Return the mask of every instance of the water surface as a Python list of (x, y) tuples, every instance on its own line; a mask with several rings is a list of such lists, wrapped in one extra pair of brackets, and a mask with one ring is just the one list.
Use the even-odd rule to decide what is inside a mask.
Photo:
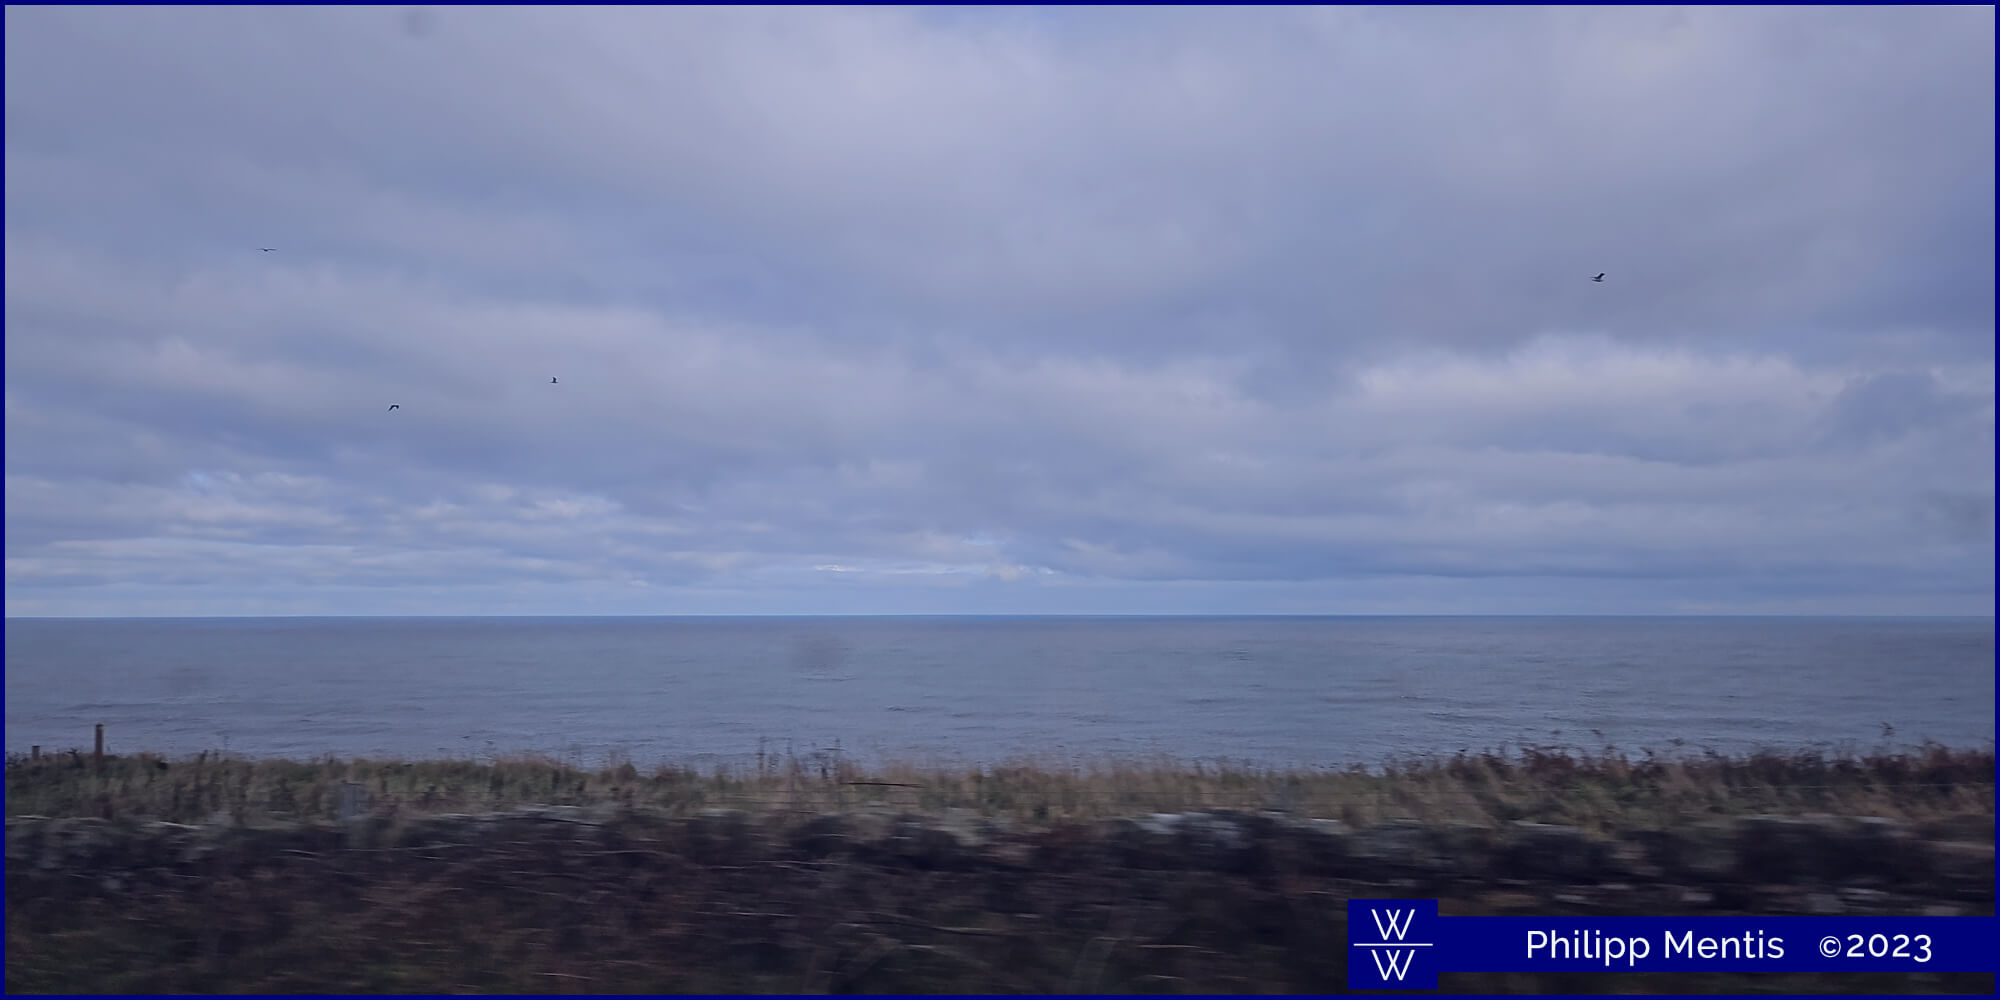
[(7, 749), (88, 747), (93, 723), (106, 723), (111, 749), (186, 753), (215, 748), (256, 755), (420, 756), (542, 752), (594, 764), (615, 753), (650, 761), (748, 760), (761, 746), (803, 752), (836, 745), (857, 755), (972, 762), (1032, 754), (1092, 757), (1147, 755), (1313, 765), (1376, 763), (1393, 756), (1548, 743), (1629, 748), (1800, 749), (1881, 742), (1889, 725), (1898, 744), (1928, 739), (1960, 747), (1989, 746), (1994, 738), (1994, 625), (1984, 619), (1588, 618), (878, 618), (737, 618), (13, 619), (6, 622)]

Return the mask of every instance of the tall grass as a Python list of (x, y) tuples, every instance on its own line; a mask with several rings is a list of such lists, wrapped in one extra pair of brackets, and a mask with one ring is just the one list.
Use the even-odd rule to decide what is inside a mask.
[(980, 768), (895, 761), (866, 769), (836, 754), (771, 754), (740, 767), (639, 766), (616, 758), (597, 769), (542, 757), (431, 761), (375, 760), (268, 760), (210, 753), (173, 761), (149, 754), (106, 758), (100, 767), (86, 755), (6, 759), (7, 815), (90, 816), (194, 822), (333, 819), (342, 783), (359, 783), (372, 811), (396, 814), (489, 811), (531, 804), (643, 808), (681, 815), (718, 807), (795, 815), (880, 808), (934, 814), (956, 810), (1030, 825), (1199, 809), (1271, 809), (1365, 825), (1393, 819), (1490, 825), (1523, 819), (1601, 829), (1672, 826), (1725, 815), (1826, 813), (1877, 816), (1919, 823), (1958, 817), (1994, 814), (1995, 752), (1928, 746), (1860, 752), (1642, 754), (1542, 747), (1398, 760), (1377, 768), (1281, 769), (1239, 763), (1117, 758), (1082, 763), (1029, 758)]
[[(550, 841), (508, 837), (410, 850), (269, 849), (270, 838), (254, 834), (202, 839), (231, 849), (164, 865), (144, 860), (86, 879), (20, 862), (7, 867), (6, 986), (9, 992), (808, 993), (1340, 992), (1345, 986), (1345, 900), (1383, 887), (1295, 869), (1247, 875), (1132, 865), (1009, 862), (963, 869), (803, 855), (705, 859), (698, 841), (550, 853)], [(614, 761), (595, 769), (537, 757), (478, 761), (254, 760), (231, 756), (8, 759), (7, 814), (250, 821), (332, 818), (344, 783), (364, 785), (382, 813), (482, 811), (536, 803), (691, 812), (723, 806), (782, 816), (879, 809), (950, 815), (953, 809), (1031, 826), (1157, 811), (1272, 808), (1366, 824), (1396, 818), (1491, 825), (1521, 818), (1601, 829), (1662, 828), (1727, 814), (1824, 812), (1887, 817), (1951, 830), (1949, 840), (1992, 838), (1995, 753), (1930, 746), (1877, 752), (1673, 756), (1547, 748), (1403, 760), (1373, 769), (1273, 769), (1225, 762), (1024, 760), (977, 768), (910, 762), (863, 768), (832, 754), (766, 756), (749, 767), (698, 769)], [(1453, 974), (1442, 985), (1467, 992), (1992, 993), (1992, 975), (1883, 975)], [(1567, 912), (1561, 893), (1502, 904), (1480, 886), (1456, 885), (1446, 912), (1481, 913), (1502, 905)], [(1070, 830), (1029, 834), (1045, 844), (1073, 843)], [(1627, 887), (1599, 887), (1599, 903), (1625, 898)]]

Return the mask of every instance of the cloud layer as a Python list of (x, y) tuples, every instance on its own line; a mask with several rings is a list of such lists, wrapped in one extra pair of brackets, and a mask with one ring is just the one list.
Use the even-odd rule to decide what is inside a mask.
[(1994, 26), (1991, 8), (1603, 10), (241, 9), (6, 10), (6, 551), (8, 614), (1614, 612), (1991, 613), (1994, 575)]

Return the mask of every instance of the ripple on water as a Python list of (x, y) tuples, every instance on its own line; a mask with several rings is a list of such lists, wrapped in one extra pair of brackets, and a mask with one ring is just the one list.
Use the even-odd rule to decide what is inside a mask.
[(92, 723), (105, 722), (110, 745), (179, 754), (224, 747), (252, 755), (299, 747), (338, 754), (390, 750), (407, 757), (460, 749), (462, 733), (494, 734), (503, 747), (622, 746), (663, 754), (754, 751), (759, 738), (876, 740), (886, 747), (939, 745), (974, 758), (1061, 744), (1087, 756), (1141, 743), (1187, 758), (1267, 754), (1339, 765), (1397, 753), (1542, 741), (1550, 729), (1635, 750), (1686, 744), (1796, 746), (1875, 742), (1886, 719), (1902, 740), (1980, 746), (1993, 742), (1992, 620), (1954, 622), (1400, 619), (1202, 620), (632, 620), (388, 619), (368, 621), (9, 621), (6, 682), (8, 747), (89, 745)]

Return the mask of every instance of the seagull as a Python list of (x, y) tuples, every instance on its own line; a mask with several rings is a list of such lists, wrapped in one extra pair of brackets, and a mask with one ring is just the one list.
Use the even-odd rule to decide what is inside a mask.
[(273, 252), (278, 248), (259, 248), (261, 252)]
[(559, 380), (555, 377), (551, 377), (551, 384), (557, 384)]
[(1595, 282), (1602, 282), (1605, 277), (1605, 273), (1601, 273), (1591, 279)]
[(389, 411), (393, 411), (399, 409), (399, 404), (391, 404), (388, 408)]

